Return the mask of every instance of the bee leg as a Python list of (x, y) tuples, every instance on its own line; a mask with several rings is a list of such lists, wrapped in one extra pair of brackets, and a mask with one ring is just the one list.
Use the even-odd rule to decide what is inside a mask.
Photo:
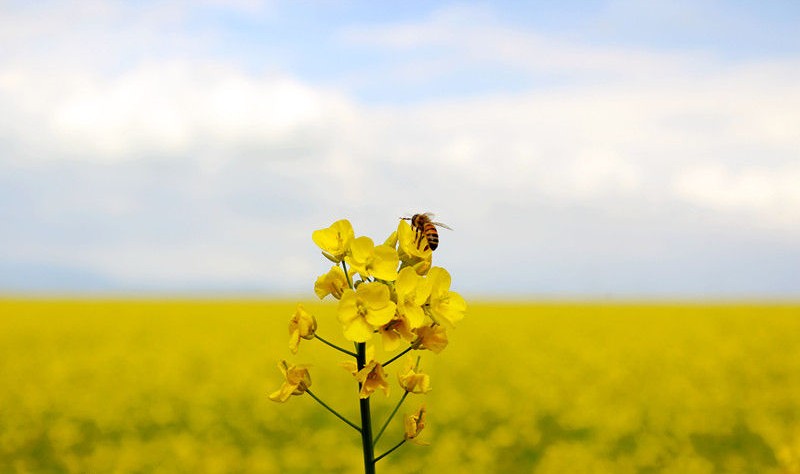
[(422, 231), (418, 233), (417, 242), (417, 248), (419, 249), (422, 244), (423, 240), (424, 237), (425, 239), (425, 247), (421, 250), (426, 251), (430, 248), (429, 247), (427, 240), (427, 239)]

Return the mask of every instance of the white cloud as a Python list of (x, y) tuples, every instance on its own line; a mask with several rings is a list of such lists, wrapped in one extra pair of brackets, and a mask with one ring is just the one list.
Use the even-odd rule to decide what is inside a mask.
[(711, 209), (718, 212), (733, 213), (750, 217), (748, 224), (767, 227), (782, 226), (797, 229), (800, 218), (800, 162), (789, 166), (769, 167), (758, 165), (750, 165), (736, 170), (718, 163), (693, 166), (686, 169), (675, 179), (675, 189), (677, 194), (693, 204)]
[(353, 26), (342, 31), (339, 38), (343, 43), (364, 48), (389, 51), (393, 54), (419, 52), (411, 57), (402, 56), (384, 68), (362, 71), (351, 80), (363, 82), (370, 80), (362, 76), (379, 76), (413, 82), (426, 80), (468, 70), (480, 69), (483, 75), (508, 69), (530, 75), (554, 75), (574, 81), (600, 82), (615, 78), (649, 77), (691, 73), (696, 67), (703, 71), (705, 56), (697, 52), (659, 53), (630, 47), (591, 45), (502, 24), (491, 9), (460, 5), (441, 8), (425, 20), (381, 25)]
[[(788, 123), (795, 120), (800, 102), (795, 95), (796, 86), (781, 86), (780, 81), (736, 79), (734, 70), (722, 81), (712, 76), (694, 84), (574, 87), (566, 91), (537, 91), (506, 97), (455, 100), (389, 110), (386, 114), (387, 126), (370, 134), (383, 134), (375, 141), (386, 144), (388, 158), (399, 165), (423, 166), (440, 182), (449, 176), (473, 186), (485, 187), (495, 199), (528, 198), (542, 193), (560, 199), (577, 200), (610, 197), (627, 206), (625, 199), (651, 198), (676, 199), (671, 183), (697, 164), (710, 163), (735, 171), (755, 161), (769, 169), (780, 169), (787, 162), (797, 162), (800, 139), (796, 134), (780, 133), (763, 124)], [(753, 107), (760, 96), (769, 105), (761, 108)], [(750, 213), (751, 207), (742, 207), (731, 209)], [(782, 100), (768, 102), (773, 94)]]
[(177, 62), (170, 61), (144, 64), (110, 79), (89, 73), (58, 73), (59, 81), (50, 81), (50, 70), (43, 75), (35, 70), (4, 70), (0, 64), (0, 106), (10, 114), (8, 127), (16, 128), (15, 124), (25, 124), (14, 136), (17, 142), (14, 147), (40, 151), (36, 155), (41, 158), (56, 159), (63, 156), (71, 159), (113, 161), (153, 156), (205, 155), (212, 151), (219, 153), (298, 146), (307, 141), (322, 140), (335, 131), (340, 120), (351, 114), (345, 101), (334, 93), (318, 89), (286, 76), (254, 77), (227, 65), (187, 61)]
[[(26, 194), (24, 204), (1, 203), (16, 230), (2, 244), (3, 257), (79, 267), (131, 284), (197, 285), (253, 283), (278, 288), (305, 288), (322, 269), (307, 234), (341, 216), (351, 217), (361, 233), (380, 239), (399, 215), (432, 209), (458, 233), (444, 236), (439, 256), (472, 275), (471, 288), (479, 287), (482, 272), (493, 270), (499, 262), (517, 261), (526, 268), (544, 260), (576, 274), (613, 256), (646, 262), (669, 260), (674, 242), (683, 240), (699, 260), (705, 223), (691, 220), (698, 211), (731, 218), (729, 222), (760, 222), (756, 232), (767, 240), (775, 233), (800, 238), (800, 112), (800, 61), (791, 59), (727, 65), (689, 54), (647, 52), (573, 44), (532, 32), (507, 29), (480, 10), (450, 10), (419, 23), (349, 30), (347, 41), (393, 50), (444, 47), (452, 62), (437, 62), (438, 73), (413, 54), (376, 74), (394, 81), (393, 70), (420, 71), (415, 80), (465, 67), (502, 63), (527, 74), (552, 73), (569, 75), (564, 85), (395, 105), (374, 105), (288, 73), (259, 74), (240, 64), (194, 57), (152, 57), (110, 69), (86, 59), (41, 68), (41, 62), (0, 56), (0, 170), (13, 170)], [(533, 278), (520, 266), (515, 276), (522, 286)], [(24, 37), (37, 28), (22, 25), (10, 36)], [(620, 240), (620, 233), (635, 234), (640, 241)], [(604, 280), (603, 270), (591, 269), (596, 280)], [(668, 229), (674, 222), (697, 228)], [(535, 245), (554, 252), (535, 253)], [(648, 224), (653, 232), (635, 233)], [(150, 29), (154, 43), (161, 33)]]

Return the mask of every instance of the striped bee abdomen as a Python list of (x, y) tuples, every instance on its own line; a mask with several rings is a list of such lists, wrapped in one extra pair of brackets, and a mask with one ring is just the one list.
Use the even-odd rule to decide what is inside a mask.
[(439, 239), (437, 230), (434, 224), (426, 221), (423, 232), (426, 238), (428, 244), (431, 250), (435, 250), (438, 246)]
[(411, 221), (411, 225), (417, 235), (415, 240), (417, 248), (421, 248), (423, 236), (427, 242), (423, 250), (434, 250), (438, 247), (439, 241), (438, 232), (436, 226), (440, 226), (450, 229), (446, 225), (432, 221), (431, 219), (432, 213), (425, 213), (421, 214), (415, 214), (410, 218), (401, 218), (403, 219)]

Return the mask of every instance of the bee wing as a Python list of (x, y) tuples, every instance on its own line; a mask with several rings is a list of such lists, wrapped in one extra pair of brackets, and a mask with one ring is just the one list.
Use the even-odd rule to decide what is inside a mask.
[(438, 227), (441, 227), (449, 230), (453, 230), (453, 229), (445, 224), (438, 222), (432, 222), (432, 224)]

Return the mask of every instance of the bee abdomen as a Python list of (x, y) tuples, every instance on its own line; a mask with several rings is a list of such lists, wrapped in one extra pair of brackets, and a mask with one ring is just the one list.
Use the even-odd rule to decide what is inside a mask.
[(431, 250), (435, 250), (438, 246), (439, 239), (437, 231), (435, 227), (432, 223), (425, 223), (424, 229), (424, 233), (429, 246)]

